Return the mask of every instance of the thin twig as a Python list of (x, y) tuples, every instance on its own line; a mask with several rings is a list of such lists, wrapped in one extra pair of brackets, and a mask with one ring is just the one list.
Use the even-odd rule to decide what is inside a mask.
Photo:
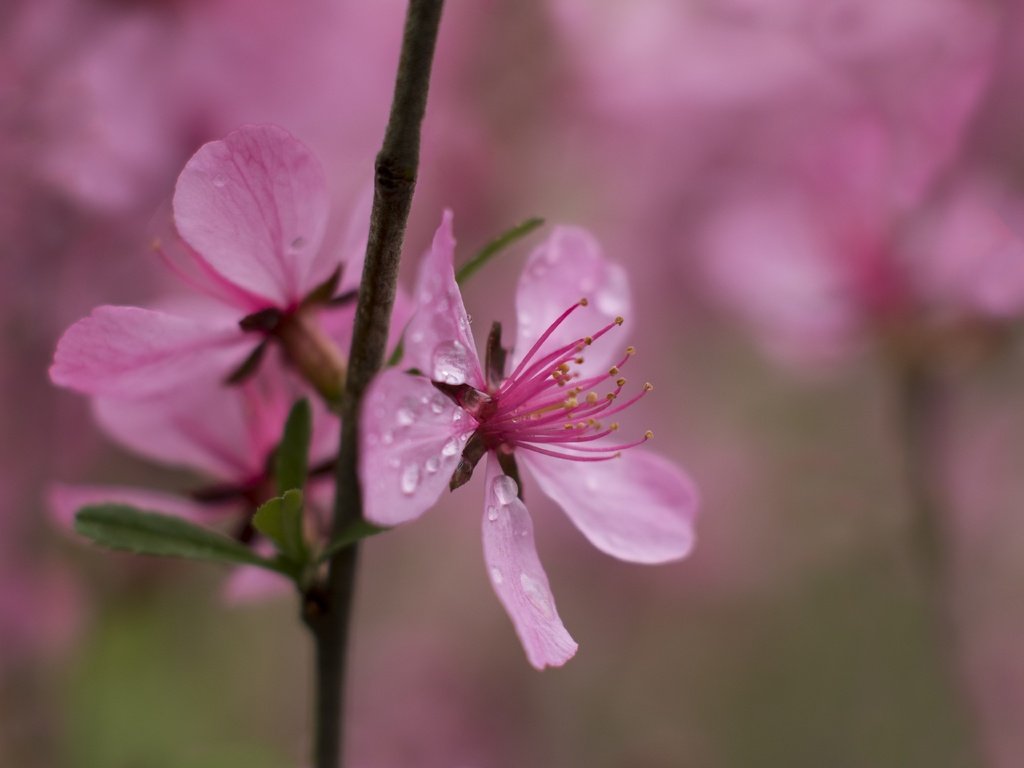
[(950, 512), (945, 502), (942, 484), (941, 450), (946, 436), (947, 397), (941, 375), (932, 362), (925, 360), (904, 361), (897, 371), (908, 489), (911, 502), (911, 545), (914, 549), (930, 620), (930, 626), (949, 688), (955, 697), (955, 705), (963, 728), (966, 757), (974, 767), (985, 765), (985, 751), (980, 740), (980, 725), (963, 666), (964, 661), (959, 628), (953, 603), (955, 586), (953, 557), (951, 549)]
[[(342, 432), (336, 472), (337, 491), (332, 528), (332, 539), (362, 517), (362, 502), (357, 473), (358, 411), (367, 385), (383, 365), (390, 318), (395, 296), (402, 244), (417, 176), (421, 125), (425, 113), (431, 68), (444, 0), (409, 0), (394, 96), (382, 148), (376, 159), (375, 188), (367, 252), (359, 291), (342, 408)], [(355, 543), (331, 557), (326, 582), (306, 595), (303, 617), (315, 636), (316, 651), (316, 715), (315, 768), (340, 768), (344, 742), (343, 715), (346, 651), (358, 553)]]

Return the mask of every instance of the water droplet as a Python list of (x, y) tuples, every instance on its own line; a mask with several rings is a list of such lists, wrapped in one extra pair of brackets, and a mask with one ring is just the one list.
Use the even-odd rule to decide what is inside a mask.
[(541, 614), (547, 618), (552, 618), (554, 614), (553, 608), (541, 583), (524, 572), (520, 574), (520, 583), (528, 599)]
[(292, 250), (300, 250), (305, 247), (306, 243), (306, 239), (300, 236), (292, 240), (290, 246)]
[(402, 471), (400, 481), (400, 487), (402, 492), (407, 495), (414, 493), (419, 483), (420, 477), (420, 471), (417, 464), (412, 463), (407, 465)]
[(500, 569), (496, 567), (491, 567), (490, 571), (493, 582), (497, 585), (502, 584), (504, 580), (503, 575)]
[(499, 515), (499, 511), (498, 507), (492, 505), (487, 507), (487, 519), (492, 522), (496, 521)]
[(437, 414), (441, 414), (444, 409), (444, 401), (441, 395), (435, 395), (430, 401), (429, 405), (432, 413)]
[(415, 415), (411, 409), (405, 406), (402, 406), (396, 411), (395, 418), (398, 425), (403, 427), (407, 427), (414, 423), (415, 419)]
[(434, 368), (432, 378), (437, 381), (453, 385), (465, 383), (466, 379), (466, 372), (469, 368), (469, 355), (464, 345), (456, 340), (440, 342), (433, 351), (433, 364)]
[(438, 471), (440, 464), (440, 460), (435, 456), (431, 456), (426, 460), (425, 465), (425, 469), (428, 474), (434, 474)]
[(424, 336), (423, 331), (417, 330), (410, 334), (410, 342), (413, 344), (418, 344), (422, 343)]
[(442, 456), (449, 458), (457, 454), (459, 450), (458, 443), (453, 437), (447, 441), (443, 446), (441, 450)]
[(388, 431), (381, 436), (381, 441), (386, 445), (391, 445), (394, 441), (394, 436), (392, 432)]
[(518, 487), (514, 479), (504, 475), (495, 478), (492, 486), (495, 497), (500, 504), (507, 505), (513, 502), (517, 497), (518, 491)]
[(216, 174), (212, 180), (213, 185), (218, 188), (222, 188), (226, 186), (227, 182), (227, 177), (223, 174)]

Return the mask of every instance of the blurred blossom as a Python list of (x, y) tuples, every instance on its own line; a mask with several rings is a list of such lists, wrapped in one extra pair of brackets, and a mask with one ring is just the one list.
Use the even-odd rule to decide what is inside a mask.
[[(308, 395), (308, 389), (280, 364), (270, 358), (259, 376), (235, 387), (198, 382), (159, 397), (136, 400), (94, 398), (93, 405), (98, 424), (114, 440), (133, 453), (167, 466), (188, 469), (208, 483), (183, 495), (138, 488), (86, 485), (57, 485), (50, 493), (51, 511), (60, 525), (70, 530), (75, 513), (86, 504), (124, 503), (146, 510), (177, 516), (202, 525), (227, 526), (232, 534), (247, 542), (255, 539), (249, 518), (259, 505), (276, 494), (272, 471), (274, 454), (290, 408), (297, 398)], [(327, 535), (326, 509), (332, 494), (330, 471), (339, 433), (339, 421), (313, 398), (313, 429), (309, 463), (315, 471), (308, 490), (311, 536), (320, 540)], [(227, 587), (230, 596), (242, 600), (262, 593), (260, 585), (288, 586), (284, 580), (271, 574), (264, 578), (253, 568), (240, 568)]]

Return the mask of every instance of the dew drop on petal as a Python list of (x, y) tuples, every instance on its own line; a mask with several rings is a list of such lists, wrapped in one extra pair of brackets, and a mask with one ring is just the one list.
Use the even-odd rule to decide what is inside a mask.
[(382, 443), (386, 445), (391, 445), (394, 441), (394, 434), (390, 431), (385, 431), (381, 437)]
[(428, 474), (435, 474), (439, 470), (440, 464), (440, 460), (435, 456), (430, 456), (426, 461), (424, 467)]
[(496, 521), (499, 515), (499, 511), (498, 507), (492, 505), (487, 507), (487, 519), (492, 522)]
[(518, 492), (518, 486), (512, 478), (502, 475), (494, 479), (493, 486), (493, 491), (498, 502), (503, 505), (507, 505), (511, 503), (516, 499)]
[(417, 464), (412, 463), (407, 465), (402, 471), (400, 479), (400, 487), (402, 492), (407, 495), (413, 494), (418, 486), (420, 478), (420, 471)]
[(496, 567), (491, 567), (490, 572), (492, 580), (494, 584), (498, 585), (502, 584), (504, 580), (503, 575), (500, 569)]
[(451, 438), (443, 446), (441, 450), (442, 456), (449, 458), (455, 455), (459, 451), (458, 442), (455, 438)]
[(554, 611), (540, 582), (539, 582), (524, 572), (520, 574), (520, 583), (524, 592), (529, 600), (545, 618), (550, 618), (554, 615)]
[(415, 415), (410, 408), (403, 406), (397, 410), (395, 417), (396, 421), (399, 426), (406, 427), (414, 423), (415, 419)]
[(465, 373), (469, 366), (469, 356), (464, 345), (456, 339), (439, 343), (433, 351), (433, 379), (447, 384), (456, 385), (465, 383)]
[(444, 403), (441, 395), (435, 395), (430, 401), (429, 405), (432, 413), (437, 415), (442, 413), (444, 409)]
[(216, 174), (212, 180), (213, 185), (218, 188), (222, 188), (226, 186), (227, 182), (227, 177), (223, 174)]

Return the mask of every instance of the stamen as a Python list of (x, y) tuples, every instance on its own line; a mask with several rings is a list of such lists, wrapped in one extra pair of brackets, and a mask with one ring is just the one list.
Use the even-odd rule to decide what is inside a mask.
[(565, 320), (573, 312), (579, 307), (586, 306), (582, 301), (574, 304), (562, 313), (545, 331), (537, 340), (520, 362), (514, 371), (510, 374), (509, 379), (514, 381), (526, 366), (528, 362), (540, 349), (543, 344), (551, 335)]

